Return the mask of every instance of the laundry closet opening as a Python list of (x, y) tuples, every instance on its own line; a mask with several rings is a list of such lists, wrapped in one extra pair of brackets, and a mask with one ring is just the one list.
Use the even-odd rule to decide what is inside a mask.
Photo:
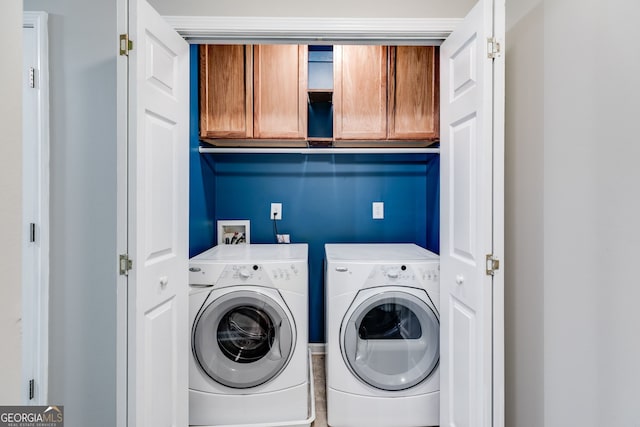
[[(360, 135), (349, 134), (349, 115), (344, 113), (344, 126), (335, 125), (334, 114), (340, 114), (337, 96), (336, 80), (331, 63), (341, 51), (334, 45), (303, 45), (307, 66), (303, 109), (293, 113), (306, 117), (304, 123), (295, 120), (292, 131), (272, 120), (244, 120), (253, 133), (233, 137), (227, 132), (203, 134), (202, 116), (203, 106), (200, 68), (205, 58), (198, 44), (190, 46), (190, 257), (215, 245), (218, 240), (217, 220), (250, 220), (250, 243), (276, 243), (274, 224), (280, 234), (289, 234), (292, 243), (309, 243), (309, 342), (324, 343), (324, 244), (329, 243), (413, 243), (439, 254), (440, 170), (439, 153), (416, 150), (395, 153), (376, 151), (383, 147), (437, 147), (437, 136), (432, 135), (413, 138), (389, 132), (389, 116), (384, 113), (384, 133)], [(311, 147), (314, 153), (286, 152), (228, 152), (200, 153), (200, 147), (244, 147)], [(245, 87), (252, 85), (252, 112), (256, 112), (256, 86), (264, 83), (254, 78), (241, 80)], [(347, 153), (321, 152), (328, 147), (366, 147), (365, 151)], [(282, 218), (275, 223), (270, 217), (270, 203), (282, 203)], [(382, 219), (373, 219), (372, 205), (375, 201), (384, 203)], [(387, 46), (383, 57), (388, 59), (397, 46)], [(257, 57), (243, 51), (245, 64)], [(295, 136), (273, 133), (279, 130), (298, 132)], [(387, 73), (388, 62), (379, 67)], [(246, 104), (238, 103), (239, 108), (249, 109)], [(385, 98), (384, 107), (389, 109), (389, 100)], [(359, 105), (355, 97), (352, 104)]]

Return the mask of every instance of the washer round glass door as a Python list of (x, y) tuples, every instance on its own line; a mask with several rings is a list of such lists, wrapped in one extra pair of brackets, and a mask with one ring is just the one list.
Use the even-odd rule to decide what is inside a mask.
[(294, 349), (294, 328), (282, 305), (266, 294), (255, 291), (241, 290), (228, 293), (216, 299), (207, 306), (196, 319), (193, 326), (192, 341), (193, 353), (198, 364), (205, 373), (216, 382), (232, 388), (249, 388), (265, 383), (279, 374), (287, 364)]
[(386, 291), (374, 295), (361, 302), (343, 322), (341, 330), (343, 356), (351, 371), (366, 384), (382, 390), (395, 391), (408, 389), (427, 379), (435, 370), (439, 361), (439, 320), (433, 309), (422, 300), (411, 293), (399, 291)]

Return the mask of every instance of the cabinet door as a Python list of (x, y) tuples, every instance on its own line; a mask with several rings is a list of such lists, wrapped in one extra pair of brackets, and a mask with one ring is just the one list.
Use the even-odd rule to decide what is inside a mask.
[(306, 107), (307, 55), (305, 46), (291, 45), (255, 45), (254, 50), (254, 138), (283, 139), (306, 139), (307, 124)]
[(334, 47), (334, 136), (336, 140), (343, 139), (386, 139), (387, 135), (387, 46), (359, 46), (345, 45)]
[(200, 50), (200, 137), (204, 139), (211, 138), (251, 138), (253, 134), (253, 97), (251, 65), (252, 59), (251, 46), (235, 45), (201, 45)]
[(389, 99), (389, 139), (409, 139), (434, 140), (439, 138), (439, 82), (438, 49), (432, 46), (398, 46), (390, 48)]

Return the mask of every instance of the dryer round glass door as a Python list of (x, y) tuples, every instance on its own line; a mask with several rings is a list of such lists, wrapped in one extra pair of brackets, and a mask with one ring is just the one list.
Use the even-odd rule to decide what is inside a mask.
[(286, 313), (284, 303), (279, 303), (269, 296), (259, 292), (242, 290), (228, 293), (212, 301), (195, 319), (192, 335), (192, 345), (195, 358), (201, 369), (216, 382), (232, 388), (250, 388), (264, 383), (275, 377), (286, 367), (294, 348), (294, 327)]
[(439, 362), (439, 320), (433, 308), (415, 295), (400, 291), (385, 291), (368, 298), (358, 304), (348, 317), (343, 320), (341, 331), (343, 357), (353, 373), (365, 383), (376, 388), (389, 391), (405, 390), (422, 382), (434, 372)]

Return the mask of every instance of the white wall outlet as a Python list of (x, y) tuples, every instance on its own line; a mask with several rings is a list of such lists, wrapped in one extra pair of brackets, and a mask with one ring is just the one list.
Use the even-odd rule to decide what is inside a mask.
[(282, 218), (282, 203), (271, 203), (270, 219), (273, 220), (281, 220)]
[(373, 202), (372, 205), (372, 218), (375, 219), (384, 219), (384, 203), (382, 202)]

